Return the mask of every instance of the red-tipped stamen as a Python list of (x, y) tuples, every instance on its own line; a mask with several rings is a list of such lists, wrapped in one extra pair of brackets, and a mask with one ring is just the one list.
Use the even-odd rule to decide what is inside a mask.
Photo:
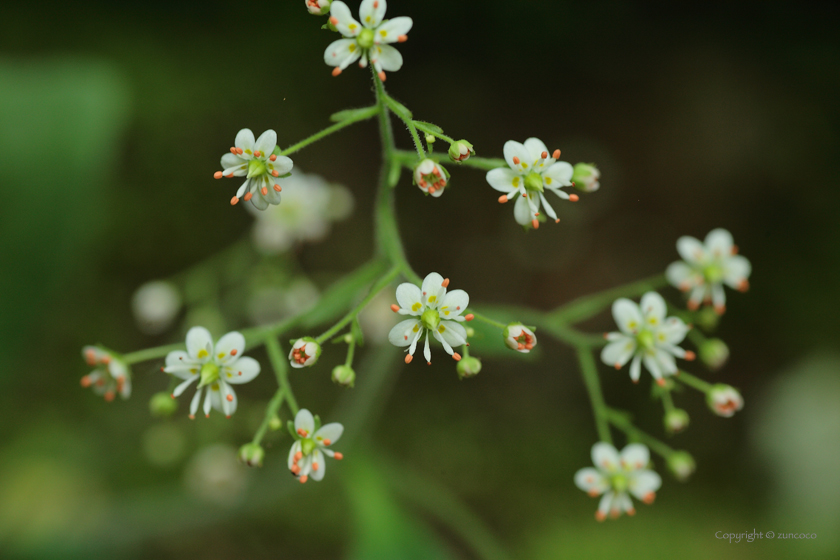
[(686, 351), (684, 359), (688, 361), (692, 361), (696, 359), (696, 354), (692, 351)]
[(335, 452), (337, 453), (334, 453), (334, 458), (337, 460), (342, 460), (344, 456), (343, 455), (343, 454), (339, 452)]
[(520, 163), (520, 159), (518, 157), (514, 156), (513, 159), (514, 164), (518, 165)]
[(337, 67), (335, 68), (334, 68), (332, 72), (332, 76), (335, 77), (341, 74), (342, 71), (341, 68)]
[(499, 203), (506, 203), (508, 200), (508, 196), (506, 195), (501, 195), (498, 200)]
[(252, 198), (253, 194), (252, 192), (248, 192), (243, 197), (245, 201), (249, 201)]
[(405, 358), (405, 362), (406, 364), (410, 364), (413, 359), (413, 357), (411, 354), (407, 354)]
[(560, 157), (561, 153), (562, 152), (558, 149), (555, 149), (552, 155), (552, 156), (554, 159), (558, 159)]
[(400, 307), (399, 306), (395, 304), (391, 304), (390, 308), (393, 312), (397, 313), (400, 309)]
[(452, 358), (456, 361), (460, 361), (462, 358), (460, 354), (456, 352), (452, 354)]
[(539, 227), (539, 222), (537, 219), (533, 219), (531, 223), (531, 224), (534, 229), (538, 229)]
[(216, 179), (220, 179), (223, 177), (223, 173), (222, 171), (218, 171), (214, 173), (214, 178)]
[(579, 196), (576, 194), (570, 194), (569, 197), (570, 201), (575, 202), (576, 202), (579, 200)]
[(403, 43), (401, 42), (406, 42), (408, 38), (407, 35), (399, 35), (398, 38), (398, 42)]
[(450, 283), (450, 279), (449, 278), (445, 278), (442, 283), (441, 286), (445, 288), (447, 288), (448, 287)]

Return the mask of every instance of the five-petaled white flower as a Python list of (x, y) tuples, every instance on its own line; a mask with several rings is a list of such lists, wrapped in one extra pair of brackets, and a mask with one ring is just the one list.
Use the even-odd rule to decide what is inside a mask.
[(473, 314), (461, 316), (469, 304), (469, 295), (463, 290), (454, 290), (447, 293), (449, 279), (445, 279), (439, 274), (434, 272), (427, 275), (422, 284), (422, 289), (411, 283), (400, 284), (395, 292), (399, 305), (392, 305), (391, 309), (397, 313), (414, 317), (403, 321), (394, 326), (389, 334), (389, 341), (397, 347), (409, 347), (405, 362), (410, 363), (420, 339), (425, 336), (424, 358), (431, 364), (431, 353), (429, 345), (429, 333), (442, 344), (443, 348), (458, 362), (462, 357), (454, 351), (452, 347), (465, 344), (467, 337), (466, 329), (458, 323), (472, 320)]
[(439, 164), (429, 158), (423, 160), (415, 166), (413, 175), (415, 184), (423, 191), (435, 197), (441, 197), (447, 184), (448, 174), (446, 170)]
[(702, 243), (694, 237), (684, 236), (677, 240), (677, 249), (684, 260), (672, 263), (665, 272), (670, 283), (684, 292), (689, 292), (688, 308), (695, 311), (702, 302), (713, 303), (715, 311), (719, 314), (724, 313), (726, 300), (723, 284), (743, 292), (749, 288), (748, 278), (751, 272), (751, 264), (746, 258), (737, 254), (738, 248), (734, 244), (730, 232), (721, 228), (710, 231)]
[(105, 401), (112, 401), (118, 392), (123, 399), (129, 398), (131, 391), (130, 371), (128, 365), (123, 361), (109, 352), (95, 346), (84, 346), (82, 353), (88, 365), (96, 369), (82, 378), (81, 383), (82, 387), (92, 387), (95, 393), (104, 396)]
[(295, 441), (292, 446), (288, 458), (288, 467), (294, 476), (298, 477), (301, 483), (306, 483), (310, 475), (313, 480), (319, 481), (323, 479), (326, 467), (325, 455), (339, 460), (343, 459), (343, 453), (333, 451), (327, 448), (338, 441), (344, 430), (343, 425), (339, 423), (330, 423), (321, 427), (319, 418), (315, 417), (306, 409), (300, 409), (295, 417), (293, 437)]
[(575, 474), (575, 484), (591, 496), (596, 497), (603, 494), (595, 517), (599, 521), (603, 521), (609, 512), (613, 518), (618, 518), (623, 511), (630, 515), (635, 515), (635, 509), (628, 493), (647, 504), (653, 503), (656, 491), (661, 487), (661, 477), (655, 472), (646, 468), (650, 461), (648, 448), (644, 445), (636, 443), (627, 445), (620, 454), (614, 446), (600, 441), (593, 446), (591, 454), (595, 468), (590, 467), (581, 469)]
[(282, 189), (278, 179), (285, 176), (293, 169), (293, 161), (285, 156), (275, 154), (277, 136), (274, 130), (267, 130), (255, 141), (253, 132), (247, 128), (239, 131), (235, 139), (234, 147), (230, 147), (230, 153), (221, 157), (221, 164), (224, 170), (215, 172), (214, 178), (247, 177), (246, 181), (241, 185), (236, 194), (231, 200), (231, 205), (237, 204), (241, 198), (252, 203), (258, 210), (265, 210), (271, 204), (280, 204)]
[(202, 327), (193, 327), (188, 332), (186, 338), (187, 351), (173, 351), (166, 356), (166, 366), (161, 370), (184, 380), (174, 390), (172, 394), (173, 399), (179, 396), (194, 382), (200, 380), (190, 406), (190, 418), (194, 418), (205, 387), (208, 391), (204, 401), (203, 411), (208, 418), (211, 408), (223, 413), (229, 418), (237, 409), (237, 398), (231, 384), (241, 384), (249, 382), (260, 373), (260, 365), (256, 360), (242, 355), (245, 348), (245, 338), (240, 332), (230, 332), (220, 338), (215, 345), (208, 330)]
[(399, 17), (382, 22), (387, 6), (386, 0), (363, 0), (360, 6), (359, 13), (362, 25), (352, 17), (349, 7), (342, 1), (332, 1), (330, 23), (345, 37), (330, 44), (323, 55), (326, 65), (337, 67), (332, 72), (333, 76), (337, 76), (348, 66), (360, 58), (359, 64), (363, 69), (369, 63), (373, 65), (381, 80), (386, 81), (385, 71), (398, 71), (404, 62), (398, 50), (388, 44), (407, 41), (407, 35), (413, 24), (411, 17)]
[(535, 229), (539, 227), (540, 204), (544, 205), (546, 213), (556, 222), (560, 221), (544, 194), (546, 189), (552, 192), (562, 199), (574, 201), (580, 200), (577, 194), (568, 194), (560, 189), (564, 187), (572, 186), (573, 167), (567, 162), (556, 161), (560, 156), (560, 150), (556, 150), (550, 155), (544, 143), (536, 138), (528, 138), (524, 144), (513, 141), (506, 142), (504, 146), (504, 156), (509, 168), (497, 168), (488, 172), (486, 178), (491, 187), (504, 193), (499, 199), (500, 204), (515, 199), (514, 214), (516, 221), (522, 225), (530, 224)]
[(642, 361), (659, 385), (664, 385), (663, 376), (673, 375), (678, 371), (674, 357), (692, 360), (696, 357), (693, 352), (684, 350), (677, 345), (683, 341), (690, 327), (677, 317), (666, 317), (667, 306), (664, 300), (657, 292), (648, 292), (642, 297), (640, 305), (626, 298), (620, 298), (613, 303), (612, 314), (621, 332), (606, 333), (605, 337), (610, 343), (605, 346), (600, 356), (604, 363), (619, 369), (632, 359), (630, 374), (632, 381), (638, 383)]

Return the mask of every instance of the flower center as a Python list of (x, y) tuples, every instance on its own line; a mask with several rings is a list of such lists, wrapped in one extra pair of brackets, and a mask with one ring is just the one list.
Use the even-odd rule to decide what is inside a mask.
[(212, 362), (208, 362), (203, 365), (200, 372), (200, 381), (199, 388), (213, 383), (219, 379), (219, 368), (216, 364)]
[(364, 49), (368, 49), (373, 46), (374, 42), (375, 35), (373, 30), (365, 28), (361, 32), (357, 38), (357, 41), (360, 47)]
[(305, 457), (311, 454), (315, 450), (316, 446), (315, 441), (309, 438), (305, 438), (301, 440), (301, 451)]
[(423, 327), (431, 331), (436, 330), (440, 323), (440, 316), (438, 311), (433, 309), (429, 309), (424, 312), (421, 317), (421, 322)]
[(525, 176), (524, 183), (526, 190), (530, 191), (543, 192), (543, 180), (542, 176), (538, 173), (532, 171)]
[(715, 263), (704, 268), (703, 273), (705, 277), (709, 283), (714, 283), (722, 281), (724, 275), (721, 267)]
[(655, 340), (654, 335), (651, 331), (647, 330), (642, 330), (636, 337), (638, 345), (642, 348), (650, 350), (653, 349)]
[(622, 474), (617, 474), (612, 476), (611, 480), (611, 484), (613, 489), (617, 493), (625, 492), (628, 487), (628, 481), (626, 476)]
[(267, 170), (264, 162), (259, 159), (255, 158), (249, 161), (247, 177), (250, 178), (261, 175), (265, 174)]

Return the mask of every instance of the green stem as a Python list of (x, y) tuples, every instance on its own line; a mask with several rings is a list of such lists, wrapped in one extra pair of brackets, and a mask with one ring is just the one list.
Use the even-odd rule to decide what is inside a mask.
[(377, 93), (381, 92), (383, 101), (397, 117), (404, 122), (412, 137), (418, 157), (423, 160), (426, 156), (420, 137), (411, 115), (406, 113), (405, 108), (394, 100), (384, 92), (384, 86), (374, 70), (373, 75), (374, 81), (378, 83)]
[(345, 316), (329, 329), (315, 339), (317, 343), (321, 344), (332, 337), (352, 321), (380, 291), (394, 280), (402, 271), (401, 265), (395, 265), (373, 286), (367, 296), (354, 308), (348, 312)]
[(713, 386), (705, 381), (682, 370), (678, 374), (675, 378), (684, 384), (704, 393), (708, 393), (711, 390)]
[(123, 360), (129, 365), (141, 362), (159, 358), (166, 356), (170, 351), (185, 350), (185, 344), (181, 343), (176, 344), (173, 344), (150, 348), (129, 353), (122, 356)]
[(504, 159), (490, 158), (484, 158), (472, 156), (461, 162), (462, 165), (468, 167), (472, 167), (484, 170), (490, 170), (502, 167), (508, 167), (507, 163)]
[(452, 138), (442, 133), (436, 131), (425, 124), (419, 121), (412, 121), (414, 125), (418, 129), (424, 132), (433, 136), (441, 139), (450, 143), (450, 144), (456, 142)]
[(594, 294), (581, 297), (559, 307), (550, 312), (550, 316), (555, 320), (573, 324), (589, 319), (613, 303), (617, 299), (623, 297), (631, 298), (639, 296), (649, 291), (654, 291), (668, 285), (666, 277), (662, 274)]
[(352, 336), (348, 345), (348, 349), (347, 356), (345, 362), (345, 366), (352, 367), (352, 362), (353, 362), (356, 344), (356, 338)]
[(583, 378), (589, 395), (595, 418), (596, 425), (599, 437), (601, 441), (612, 444), (612, 440), (607, 419), (607, 412), (608, 410), (603, 397), (597, 372), (595, 361), (589, 348), (577, 348), (578, 358)]
[(691, 342), (699, 349), (707, 340), (707, 338), (699, 329), (695, 327), (688, 331), (688, 337)]
[(507, 324), (496, 321), (476, 312), (470, 308), (466, 310), (467, 314), (472, 314), (475, 319), (503, 330), (507, 328)]
[(268, 405), (266, 411), (265, 416), (252, 441), (253, 444), (258, 445), (260, 444), (269, 426), (271, 420), (282, 405), (284, 398), (284, 391), (282, 388), (278, 388)]
[(287, 359), (283, 354), (281, 347), (276, 337), (272, 336), (265, 339), (266, 348), (269, 358), (276, 375), (278, 384), (293, 415), (297, 415), (298, 411), (298, 407), (288, 379), (288, 364)]
[(633, 425), (626, 415), (614, 409), (607, 409), (606, 416), (611, 424), (626, 434), (630, 440), (636, 441), (647, 445), (650, 449), (667, 460), (676, 451), (669, 446)]
[(305, 147), (317, 141), (359, 121), (366, 120), (378, 114), (379, 108), (375, 106), (365, 110), (361, 110), (350, 117), (342, 121), (330, 126), (295, 144), (281, 151), (280, 155), (286, 156), (296, 152)]
[(668, 413), (674, 410), (675, 408), (670, 390), (661, 390), (661, 399), (665, 412)]

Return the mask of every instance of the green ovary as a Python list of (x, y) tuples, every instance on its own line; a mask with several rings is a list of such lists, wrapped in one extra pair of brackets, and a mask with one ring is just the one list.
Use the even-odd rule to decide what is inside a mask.
[(200, 387), (208, 385), (215, 382), (219, 379), (219, 368), (216, 364), (212, 362), (208, 362), (203, 365), (200, 372)]
[(703, 269), (703, 273), (708, 283), (716, 283), (722, 281), (724, 275), (723, 270), (720, 266), (716, 265), (709, 265)]
[(316, 446), (315, 442), (312, 439), (306, 438), (301, 440), (301, 451), (305, 457), (311, 454), (315, 450)]
[(652, 332), (648, 330), (642, 330), (636, 337), (637, 343), (641, 348), (646, 349), (653, 349), (655, 340)]
[(538, 173), (533, 171), (527, 174), (524, 179), (524, 183), (526, 190), (530, 191), (543, 192), (543, 180), (542, 176)]
[(436, 330), (440, 323), (440, 316), (438, 310), (429, 309), (422, 314), (421, 318), (421, 322), (424, 328), (432, 331)]
[(248, 169), (247, 177), (249, 178), (265, 174), (267, 170), (264, 162), (256, 158), (251, 160), (249, 164)]
[(374, 42), (374, 31), (370, 29), (363, 29), (359, 35), (357, 39), (359, 46), (365, 49), (368, 49), (373, 46)]
[(627, 490), (628, 486), (628, 481), (626, 476), (622, 474), (617, 474), (611, 477), (611, 483), (613, 490), (617, 493), (623, 492)]

